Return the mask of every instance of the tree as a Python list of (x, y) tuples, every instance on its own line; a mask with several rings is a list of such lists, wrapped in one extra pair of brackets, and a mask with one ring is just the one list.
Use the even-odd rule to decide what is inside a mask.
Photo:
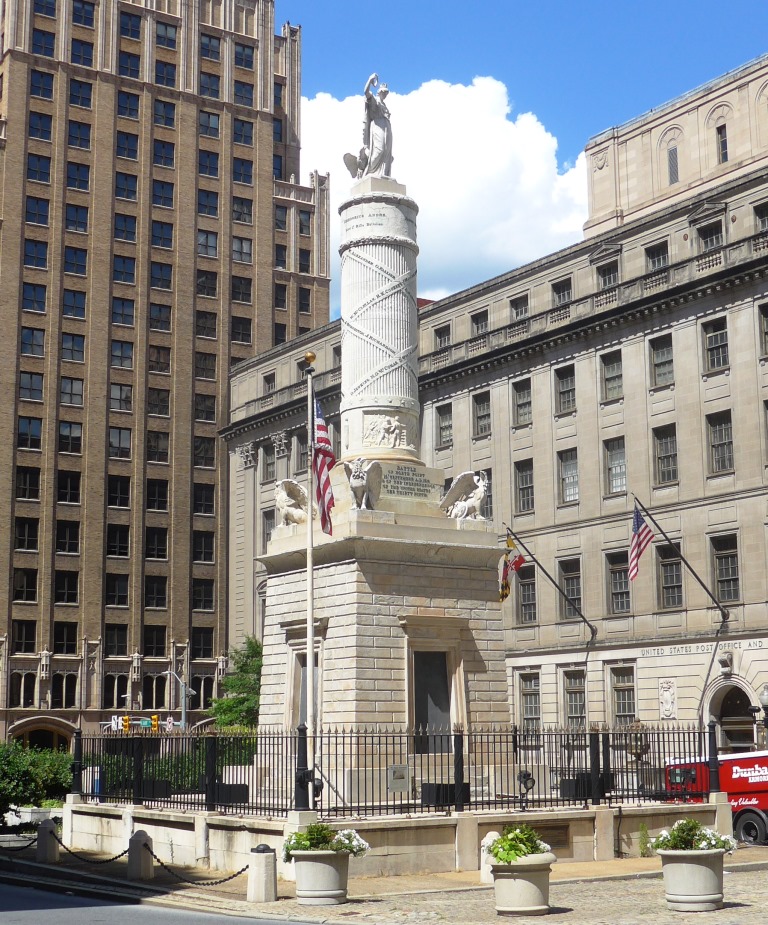
[(225, 696), (213, 700), (208, 712), (215, 717), (217, 727), (242, 726), (255, 726), (258, 722), (262, 660), (262, 645), (254, 636), (248, 636), (241, 647), (230, 651), (230, 671), (223, 679), (221, 685)]
[(38, 805), (45, 799), (60, 799), (70, 790), (72, 777), (71, 770), (71, 757), (68, 752), (27, 748), (17, 741), (0, 744), (0, 828), (3, 824), (5, 815), (11, 807)]

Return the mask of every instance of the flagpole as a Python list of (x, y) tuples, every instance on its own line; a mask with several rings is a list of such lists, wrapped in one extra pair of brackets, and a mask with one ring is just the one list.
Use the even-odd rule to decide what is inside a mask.
[(307, 571), (306, 582), (307, 605), (306, 624), (306, 684), (308, 767), (310, 771), (309, 784), (310, 807), (314, 808), (315, 736), (315, 651), (314, 628), (314, 577), (313, 544), (314, 476), (313, 468), (314, 450), (314, 421), (315, 417), (313, 379), (314, 369), (312, 365), (316, 358), (314, 352), (307, 352), (305, 356), (307, 385), (307, 491), (308, 504), (307, 511), (306, 567)]

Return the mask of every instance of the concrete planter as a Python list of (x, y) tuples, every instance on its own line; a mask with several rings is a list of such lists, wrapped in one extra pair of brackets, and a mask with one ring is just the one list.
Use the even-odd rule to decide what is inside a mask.
[(713, 911), (723, 907), (723, 860), (725, 851), (720, 849), (709, 850), (658, 850), (657, 853), (661, 858), (666, 901), (669, 908), (676, 911)]
[(298, 905), (327, 905), (347, 903), (349, 854), (344, 852), (312, 850), (291, 852), (295, 867), (296, 893)]
[(551, 851), (546, 853), (524, 856), (512, 864), (492, 864), (491, 868), (494, 884), (496, 913), (500, 915), (542, 915), (549, 912), (549, 881), (552, 863), (556, 862), (556, 856)]

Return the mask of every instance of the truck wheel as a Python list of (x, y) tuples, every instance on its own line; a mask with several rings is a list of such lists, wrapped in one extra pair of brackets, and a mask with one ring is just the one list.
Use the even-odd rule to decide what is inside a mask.
[(768, 833), (765, 821), (755, 813), (747, 812), (740, 816), (736, 823), (734, 831), (735, 838), (740, 841), (750, 845), (756, 845), (765, 844)]

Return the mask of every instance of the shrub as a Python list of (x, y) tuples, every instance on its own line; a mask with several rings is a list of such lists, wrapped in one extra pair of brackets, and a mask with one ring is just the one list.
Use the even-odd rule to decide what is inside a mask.
[(346, 853), (356, 857), (363, 857), (369, 849), (369, 845), (363, 840), (355, 830), (349, 829), (337, 831), (325, 823), (316, 823), (308, 825), (305, 832), (297, 832), (290, 835), (285, 841), (283, 847), (283, 858), (286, 862), (291, 860), (293, 851), (313, 851), (330, 850), (339, 853)]
[(10, 743), (0, 743), (0, 825), (4, 820), (4, 816), (12, 807), (34, 805), (40, 805), (43, 800), (61, 800), (71, 788), (71, 758), (68, 752), (27, 748), (17, 741)]
[(515, 826), (506, 826), (501, 836), (493, 841), (487, 848), (487, 852), (498, 864), (508, 864), (513, 863), (520, 858), (528, 855), (545, 853), (551, 850), (549, 845), (542, 841), (538, 834), (527, 823)]
[(686, 851), (716, 849), (724, 850), (730, 853), (736, 848), (736, 841), (730, 836), (723, 836), (711, 829), (704, 827), (699, 820), (691, 818), (677, 820), (669, 831), (664, 830), (652, 841), (651, 845), (654, 850), (675, 850)]

